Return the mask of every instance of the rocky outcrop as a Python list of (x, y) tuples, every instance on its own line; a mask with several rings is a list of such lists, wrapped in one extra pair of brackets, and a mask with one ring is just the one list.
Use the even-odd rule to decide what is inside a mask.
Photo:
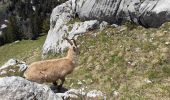
[(23, 76), (24, 71), (26, 70), (28, 66), (25, 62), (15, 59), (11, 59), (7, 61), (4, 65), (0, 67), (0, 77), (9, 76), (14, 76), (12, 75), (19, 76)]
[(81, 100), (79, 99), (88, 100), (106, 100), (106, 95), (102, 93), (103, 92), (97, 90), (93, 90), (88, 92), (86, 92), (84, 88), (78, 89), (71, 89), (63, 93), (54, 93), (49, 87), (49, 86), (42, 84), (40, 84), (33, 82), (28, 81), (23, 78), (19, 77), (18, 77), (12, 76), (14, 77), (8, 77), (0, 78), (0, 100), (73, 100)]
[(62, 98), (56, 95), (52, 92), (48, 86), (39, 84), (32, 82), (30, 82), (20, 77), (3, 77), (5, 78), (0, 78), (0, 100), (63, 100)]
[[(126, 21), (131, 21), (137, 24), (141, 25), (145, 27), (157, 27), (161, 26), (164, 22), (170, 21), (170, 9), (169, 4), (170, 6), (170, 1), (168, 0), (70, 0), (65, 3), (61, 5), (56, 7), (53, 11), (51, 16), (50, 29), (47, 38), (43, 47), (43, 54), (48, 54), (46, 53), (51, 52), (55, 53), (63, 50), (67, 45), (63, 42), (62, 38), (65, 34), (69, 35), (73, 33), (73, 32), (69, 33), (68, 22), (77, 15), (79, 17), (81, 21), (94, 20), (99, 20), (97, 21), (102, 22), (104, 21), (111, 24), (117, 24), (119, 25)], [(103, 22), (101, 26), (100, 24), (100, 27), (105, 26)]]
[(43, 54), (45, 55), (50, 52), (54, 53), (57, 52), (57, 53), (62, 52), (65, 48), (69, 46), (68, 42), (64, 40), (63, 41), (63, 37), (73, 38), (74, 35), (76, 35), (75, 38), (76, 39), (78, 35), (80, 35), (84, 33), (94, 29), (99, 28), (100, 25), (98, 21), (96, 20), (90, 20), (92, 21), (78, 22), (77, 22), (73, 24), (65, 25), (61, 28), (58, 30), (57, 30), (54, 28), (50, 29), (50, 30), (46, 39), (45, 43), (43, 47)]
[(145, 27), (157, 27), (161, 26), (164, 22), (166, 22), (170, 21), (170, 1), (168, 0), (146, 0), (142, 3), (141, 4), (139, 8), (139, 14), (137, 18), (138, 18), (139, 24)]
[(163, 23), (167, 21), (170, 21), (170, 6), (169, 8), (170, 1), (168, 0), (77, 0), (76, 3), (77, 5), (76, 12), (82, 20), (87, 20), (96, 19), (102, 21), (106, 21), (110, 23), (115, 23), (120, 24), (125, 21), (129, 20), (139, 24), (145, 27), (157, 27), (161, 25)]
[(93, 29), (95, 29), (99, 27), (99, 22), (96, 20), (81, 22), (77, 22), (73, 24), (69, 24), (68, 22), (72, 20), (75, 14), (75, 13), (72, 7), (73, 2), (69, 1), (61, 5), (56, 7), (53, 11), (51, 15), (50, 25), (50, 29), (48, 33), (48, 35), (44, 44), (43, 49), (43, 55), (46, 55), (48, 53), (57, 53), (61, 51), (62, 52), (65, 48), (69, 46), (70, 45), (66, 42), (68, 41), (64, 41), (63, 38), (64, 37), (72, 38), (75, 34), (81, 34)]

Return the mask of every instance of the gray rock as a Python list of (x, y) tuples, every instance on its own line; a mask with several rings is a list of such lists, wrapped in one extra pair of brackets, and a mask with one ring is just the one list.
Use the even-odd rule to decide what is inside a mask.
[(108, 23), (104, 21), (103, 20), (100, 24), (100, 30), (102, 30), (108, 26)]
[[(50, 29), (48, 33), (47, 38), (44, 44), (43, 49), (43, 54), (45, 55), (48, 53), (59, 53), (59, 52), (64, 50), (64, 48), (69, 46), (67, 42), (62, 39), (63, 37), (67, 36), (71, 37), (76, 33), (83, 33), (90, 29), (90, 28), (85, 27), (85, 28), (80, 26), (84, 26), (86, 25), (82, 25), (74, 24), (73, 27), (74, 28), (70, 31), (68, 26), (71, 26), (67, 25), (69, 21), (75, 17), (77, 15), (82, 21), (91, 20), (97, 20), (100, 22), (104, 21), (109, 23), (110, 24), (115, 24), (119, 25), (126, 21), (131, 21), (137, 24), (141, 25), (145, 27), (159, 27), (163, 23), (169, 21), (170, 21), (170, 1), (168, 0), (70, 0), (60, 5), (55, 8), (54, 9), (51, 15), (50, 25)], [(101, 24), (100, 28), (103, 29), (103, 25), (106, 26), (105, 22), (104, 24)], [(87, 22), (90, 23), (92, 22)]]
[(81, 100), (79, 99), (88, 100), (106, 100), (106, 96), (100, 91), (96, 90), (94, 90), (88, 92), (84, 90), (86, 89), (82, 88), (80, 89), (71, 89), (64, 93), (56, 93), (56, 95), (61, 97), (65, 100), (71, 100), (69, 99), (73, 100), (71, 99)]
[[(89, 31), (95, 29), (99, 28), (99, 24), (100, 25), (98, 21), (96, 20), (92, 20), (88, 21), (82, 22), (77, 22), (72, 25), (67, 25), (69, 26), (64, 25), (61, 29), (57, 30), (55, 29), (57, 28), (54, 28), (50, 29), (54, 31), (49, 31), (48, 35), (46, 39), (46, 41), (43, 48), (43, 55), (45, 55), (51, 52), (53, 53), (56, 52), (58, 53), (63, 51), (65, 48), (70, 46), (67, 41), (63, 40), (63, 37), (67, 37), (71, 39), (75, 34), (79, 34), (77, 35), (76, 35), (75, 39), (77, 39), (77, 36)], [(49, 35), (53, 35), (53, 38), (52, 36), (48, 37)], [(55, 32), (57, 34), (55, 34), (51, 32)], [(70, 28), (71, 26), (71, 30), (69, 30)]]
[(115, 28), (119, 27), (118, 26), (117, 24), (112, 24), (111, 26)]
[(54, 93), (47, 85), (35, 83), (36, 82), (31, 82), (27, 80), (24, 79), (24, 78), (12, 76), (13, 77), (8, 77), (0, 78), (0, 100), (61, 100), (76, 99), (78, 100), (83, 98), (87, 100), (92, 99), (99, 99), (106, 100), (106, 95), (102, 93), (103, 92), (97, 90), (93, 90), (88, 92), (84, 89), (86, 88), (75, 89), (71, 89), (63, 93)]
[(56, 95), (52, 92), (48, 86), (28, 81), (20, 77), (16, 77), (12, 76), (14, 77), (8, 77), (0, 78), (0, 100), (63, 100), (62, 98)]
[[(75, 22), (75, 24), (73, 24), (73, 27), (71, 31), (69, 32), (68, 33), (68, 37), (71, 38), (76, 34), (79, 34), (80, 35), (91, 30), (99, 28), (99, 22), (96, 20), (89, 20), (91, 21), (79, 22)], [(76, 40), (76, 37), (75, 38)]]
[(28, 65), (24, 62), (16, 59), (11, 59), (7, 61), (4, 65), (0, 67), (0, 76), (11, 76), (15, 75), (18, 76), (22, 76), (23, 72), (27, 69)]
[(61, 97), (65, 99), (64, 100), (72, 99), (76, 99), (84, 97), (86, 94), (82, 89), (71, 89), (66, 92), (64, 93), (56, 93), (56, 95)]
[(0, 28), (1, 29), (7, 28), (7, 25), (6, 24), (2, 24)]
[(168, 0), (115, 0), (77, 0), (76, 3), (76, 12), (80, 18), (80, 19), (84, 20), (88, 20), (95, 19), (101, 21), (105, 21), (111, 23), (121, 24), (122, 22), (127, 21), (127, 20), (132, 21), (146, 27), (157, 27), (161, 25), (163, 23), (167, 21), (170, 21), (170, 1)]
[(20, 60), (15, 59), (11, 59), (7, 61), (4, 65), (0, 67), (0, 71), (1, 70), (5, 69), (11, 66), (15, 66), (14, 65), (19, 67), (19, 71), (24, 71), (28, 66), (25, 62)]
[(17, 60), (13, 59), (11, 59), (7, 61), (4, 65), (0, 67), (0, 70), (4, 69), (10, 66), (16, 65), (17, 64)]
[(50, 23), (50, 29), (47, 36), (46, 40), (43, 46), (43, 54), (49, 53), (49, 52), (53, 53), (55, 52), (59, 52), (61, 48), (58, 47), (61, 47), (61, 40), (65, 33), (67, 33), (68, 27), (66, 25), (73, 17), (74, 16), (74, 12), (72, 10), (72, 3), (71, 1), (67, 1), (67, 2), (60, 5), (53, 9), (51, 16)]
[(139, 21), (141, 25), (145, 26), (146, 27), (157, 27), (161, 26), (164, 22), (170, 21), (170, 1), (168, 0), (145, 0), (140, 6), (139, 10), (140, 14), (138, 18)]
[(106, 100), (106, 96), (100, 91), (96, 90), (91, 90), (93, 91), (89, 91), (87, 94), (87, 98), (88, 100), (91, 99), (96, 99), (94, 98), (99, 99), (102, 100), (100, 99), (105, 100)]
[(115, 0), (117, 1), (113, 0), (77, 0), (77, 6), (76, 13), (79, 15), (80, 19), (84, 20), (95, 19), (101, 21), (105, 21), (111, 23), (120, 23), (124, 20), (130, 20), (131, 18), (130, 13), (137, 12), (135, 11), (137, 10), (132, 8), (136, 8), (139, 6), (136, 4), (140, 3), (140, 0)]

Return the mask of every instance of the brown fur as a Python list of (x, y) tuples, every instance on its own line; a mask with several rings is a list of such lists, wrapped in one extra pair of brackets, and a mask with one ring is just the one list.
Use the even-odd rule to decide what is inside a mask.
[(35, 62), (31, 64), (25, 72), (24, 75), (25, 78), (31, 81), (37, 82), (39, 83), (50, 82), (57, 83), (55, 82), (59, 79), (62, 81), (61, 86), (64, 82), (65, 78), (66, 75), (70, 74), (73, 70), (75, 66), (76, 57), (76, 53), (73, 48), (75, 46), (71, 46), (73, 47), (70, 47), (68, 51), (67, 56), (63, 58), (57, 59), (48, 60)]

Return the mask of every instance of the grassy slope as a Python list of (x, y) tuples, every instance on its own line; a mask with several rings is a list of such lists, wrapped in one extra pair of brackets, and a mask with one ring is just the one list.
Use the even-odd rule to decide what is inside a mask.
[[(79, 38), (81, 46), (80, 48), (81, 54), (79, 58), (79, 65), (76, 69), (73, 74), (71, 74), (67, 81), (68, 86), (79, 87), (86, 86), (90, 89), (97, 89), (101, 90), (105, 92), (109, 98), (116, 99), (129, 99), (136, 100), (140, 99), (142, 100), (149, 99), (147, 100), (154, 99), (152, 100), (159, 99), (157, 100), (164, 99), (170, 99), (170, 80), (169, 82), (170, 76), (170, 32), (169, 34), (170, 28), (166, 24), (159, 29), (147, 29), (140, 27), (136, 27), (132, 30), (130, 30), (133, 26), (127, 24), (127, 27), (117, 28), (107, 28), (101, 32), (95, 31), (87, 33), (90, 34), (94, 34), (94, 33), (98, 34), (96, 38), (91, 35), (86, 35), (80, 38)], [(83, 85), (79, 85), (77, 84), (79, 80), (83, 82)], [(119, 96), (114, 96), (115, 91), (119, 92)], [(152, 83), (148, 83), (145, 81), (152, 81)]]
[[(89, 32), (85, 35), (78, 38), (78, 44), (80, 44), (80, 49), (81, 53), (79, 56), (78, 65), (75, 69), (73, 73), (67, 77), (65, 85), (68, 89), (69, 87), (73, 88), (86, 87), (87, 85), (87, 90), (96, 89), (100, 90), (107, 94), (109, 99), (131, 99), (136, 100), (165, 99), (170, 99), (170, 37), (170, 30), (169, 25), (165, 24), (162, 28), (156, 29), (147, 29), (140, 27), (135, 27), (133, 30), (133, 26), (129, 25), (117, 28), (109, 28), (109, 27), (102, 31), (94, 30), (96, 31)], [(44, 42), (45, 37), (41, 37), (39, 40), (33, 41), (22, 41), (18, 43), (14, 44), (8, 44), (4, 46), (0, 47), (0, 64), (6, 61), (10, 58), (18, 58), (27, 62), (28, 63), (35, 61), (40, 60), (41, 49)], [(119, 96), (114, 96), (115, 91), (119, 92)], [(147, 79), (153, 82), (151, 83), (146, 83)], [(84, 84), (78, 84), (80, 80)], [(98, 35), (95, 38), (94, 33)], [(57, 57), (64, 56), (61, 55)]]
[(41, 52), (43, 44), (45, 40), (45, 36), (40, 37), (39, 39), (32, 41), (34, 40), (24, 40), (17, 43), (6, 44), (6, 45), (0, 47), (0, 65), (1, 65), (5, 62), (11, 58), (15, 58), (25, 61), (29, 64), (29, 63), (34, 61), (42, 59), (41, 58)]

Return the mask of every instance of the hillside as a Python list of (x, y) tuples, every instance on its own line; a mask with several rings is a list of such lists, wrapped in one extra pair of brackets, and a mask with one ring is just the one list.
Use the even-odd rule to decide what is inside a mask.
[[(44, 99), (51, 100), (69, 100), (73, 98), (77, 100), (99, 100), (127, 100), (170, 100), (170, 19), (170, 0), (47, 0), (0, 0), (0, 81), (0, 100), (35, 100), (33, 99), (40, 100)], [(72, 38), (76, 39), (80, 52), (77, 61), (77, 65), (72, 73), (67, 76), (63, 87), (59, 89), (58, 87), (49, 83), (40, 84), (35, 82), (29, 81), (25, 78), (23, 76), (24, 71), (28, 68), (28, 65), (34, 62), (43, 60), (60, 58), (65, 56), (67, 52), (66, 48), (70, 46), (64, 38)], [(52, 71), (47, 68), (42, 68), (44, 71), (34, 72), (31, 70), (30, 74), (35, 74), (43, 80), (47, 81), (50, 76), (46, 71), (50, 73), (55, 72), (52, 68)], [(63, 73), (67, 71), (58, 70), (61, 72)], [(26, 77), (32, 75), (24, 75)], [(63, 75), (59, 75), (60, 79)], [(37, 67), (42, 67), (42, 62), (41, 65)], [(11, 77), (4, 77), (6, 76), (13, 76)]]
[[(169, 31), (170, 31), (169, 23), (164, 24), (159, 28), (150, 28), (148, 29), (128, 23), (124, 24), (126, 25), (115, 27), (109, 26), (103, 30), (98, 30), (90, 31), (86, 33), (78, 38), (78, 43), (76, 43), (80, 45), (80, 53), (78, 60), (78, 65), (75, 69), (73, 73), (68, 76), (64, 85), (64, 87), (69, 88), (75, 88), (86, 87), (85, 90), (90, 90), (95, 89), (100, 90), (107, 95), (107, 98), (112, 99), (120, 99), (125, 100), (129, 99), (142, 100), (166, 100), (170, 99), (170, 86), (169, 82), (170, 74), (170, 68), (169, 64), (170, 56), (170, 35)], [(11, 58), (17, 58), (25, 61), (28, 63), (40, 60), (40, 56), (45, 37), (41, 37), (35, 41), (26, 40), (16, 43), (8, 44), (0, 47), (0, 59), (2, 59), (0, 63), (1, 64)], [(64, 56), (66, 54), (59, 54), (55, 56), (53, 54), (46, 59), (57, 58)]]
[(45, 36), (42, 36), (36, 40), (28, 40), (16, 41), (12, 43), (4, 45), (5, 46), (0, 46), (0, 66), (5, 63), (5, 62), (11, 58), (14, 58), (19, 59), (25, 61), (29, 64), (30, 62), (37, 61), (34, 59), (40, 60), (41, 56), (41, 52), (42, 46), (44, 42), (45, 38)]

